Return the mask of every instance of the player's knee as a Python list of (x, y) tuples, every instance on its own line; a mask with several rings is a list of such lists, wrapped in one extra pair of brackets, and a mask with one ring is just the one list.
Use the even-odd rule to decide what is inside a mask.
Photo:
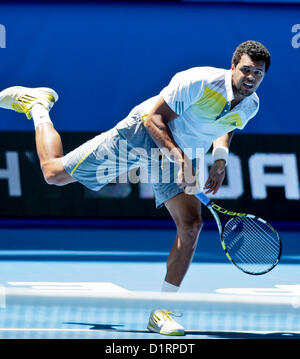
[(177, 228), (180, 233), (182, 233), (189, 238), (196, 240), (197, 240), (199, 234), (201, 230), (203, 225), (203, 221), (201, 215), (196, 215), (188, 218), (185, 218), (181, 219), (177, 225)]
[(60, 185), (60, 183), (59, 176), (58, 176), (55, 174), (51, 173), (48, 171), (44, 172), (43, 171), (44, 178), (47, 184), (52, 185)]
[(55, 163), (50, 162), (46, 162), (41, 164), (42, 171), (44, 176), (44, 178), (47, 184), (60, 186), (66, 184), (66, 181), (63, 174), (64, 170), (63, 168), (59, 168)]
[(44, 178), (47, 184), (52, 185), (58, 185), (62, 184), (59, 182), (61, 182), (58, 174), (52, 172), (48, 170), (44, 170), (46, 171), (43, 171)]

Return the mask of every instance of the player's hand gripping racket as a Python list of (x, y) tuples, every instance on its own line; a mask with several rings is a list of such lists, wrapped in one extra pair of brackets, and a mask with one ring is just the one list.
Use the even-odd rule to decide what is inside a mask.
[[(281, 255), (282, 247), (281, 241), (278, 233), (271, 225), (264, 220), (256, 216), (244, 213), (238, 213), (233, 211), (229, 211), (215, 204), (203, 193), (199, 193), (195, 195), (210, 211), (216, 220), (220, 236), (222, 246), (229, 260), (238, 268), (247, 274), (258, 275), (265, 274), (274, 268), (278, 263)], [(231, 217), (223, 227), (216, 211)]]

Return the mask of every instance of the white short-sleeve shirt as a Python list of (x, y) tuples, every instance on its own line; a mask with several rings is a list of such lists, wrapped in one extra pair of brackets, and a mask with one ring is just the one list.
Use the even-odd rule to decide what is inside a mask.
[(145, 118), (161, 95), (165, 101), (173, 111), (179, 115), (176, 119), (168, 123), (168, 125), (175, 141), (184, 152), (189, 153), (184, 149), (192, 149), (194, 159), (196, 152), (196, 148), (203, 148), (205, 153), (209, 150), (214, 140), (223, 135), (236, 129), (243, 129), (251, 118), (255, 116), (259, 108), (259, 99), (256, 92), (244, 99), (230, 111), (230, 104), (234, 97), (232, 87), (232, 77), (231, 70), (211, 67), (196, 67), (178, 73), (173, 77), (168, 85), (162, 90), (158, 96), (153, 97), (137, 106), (134, 110), (138, 112), (144, 119)]

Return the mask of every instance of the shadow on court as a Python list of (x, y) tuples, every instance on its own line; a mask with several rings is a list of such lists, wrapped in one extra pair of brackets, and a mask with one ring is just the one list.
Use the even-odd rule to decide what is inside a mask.
[(146, 330), (137, 330), (121, 329), (115, 328), (118, 327), (122, 327), (125, 325), (113, 324), (100, 324), (86, 323), (70, 322), (66, 322), (63, 324), (80, 325), (87, 326), (91, 326), (90, 330), (105, 330), (113, 332), (127, 333), (125, 332), (132, 333), (145, 333), (154, 334)]
[[(193, 331), (185, 330), (186, 336), (208, 337), (220, 339), (300, 339), (300, 334), (291, 332), (260, 332), (226, 331)], [(123, 325), (115, 324), (97, 324), (91, 323), (69, 322), (65, 322), (64, 324), (80, 325), (85, 326), (90, 326), (89, 330), (103, 330), (112, 332), (127, 333), (143, 333), (147, 334), (152, 335), (153, 333), (147, 330), (135, 330), (116, 328), (117, 327), (123, 327)]]
[(283, 332), (273, 332), (261, 333), (249, 332), (227, 331), (190, 331), (186, 330), (186, 335), (195, 335), (212, 336), (213, 338), (226, 339), (300, 339), (300, 334), (296, 333), (288, 332), (281, 333)]

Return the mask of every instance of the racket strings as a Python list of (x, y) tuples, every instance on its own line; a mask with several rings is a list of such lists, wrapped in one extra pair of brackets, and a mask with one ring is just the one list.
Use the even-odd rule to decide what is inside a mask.
[[(269, 263), (270, 259), (277, 256), (278, 251), (272, 248), (272, 244), (268, 241), (268, 243), (265, 242), (263, 236), (258, 237), (257, 232), (253, 232), (250, 228), (246, 228), (246, 232), (245, 230), (237, 236), (240, 243), (240, 245), (236, 251), (233, 246), (228, 246), (228, 250), (235, 250), (236, 257), (240, 260), (245, 262), (254, 263)], [(254, 233), (255, 237), (255, 242), (252, 237)]]
[[(228, 248), (233, 247), (238, 240), (244, 236), (248, 236), (255, 234), (255, 241), (250, 241), (246, 242), (247, 244), (259, 247), (268, 251), (267, 253), (272, 252), (271, 254), (277, 255), (279, 245), (278, 241), (274, 242), (274, 233), (267, 225), (263, 229), (257, 222), (247, 218), (243, 219), (243, 227), (244, 227), (242, 231), (239, 230), (239, 233), (233, 237), (232, 243), (228, 243)], [(265, 232), (265, 228), (268, 230), (269, 233)], [(259, 238), (264, 240), (257, 241)], [(231, 231), (233, 226), (232, 225), (230, 229)], [(257, 228), (252, 228), (252, 226), (255, 227)], [(229, 229), (228, 227), (227, 225), (227, 229)], [(248, 237), (248, 239), (252, 239), (250, 238)], [(259, 253), (262, 254), (262, 252)]]
[(267, 271), (272, 268), (279, 258), (281, 249), (280, 241), (277, 233), (266, 223), (257, 218), (239, 217), (234, 217), (226, 223), (223, 233), (223, 240), (229, 254), (232, 259), (240, 268), (246, 272), (254, 274), (259, 274)]
[[(252, 250), (255, 246), (260, 251), (256, 253), (256, 258), (265, 258), (271, 256), (277, 255), (278, 251), (278, 246), (276, 242), (274, 244), (274, 239), (269, 233), (261, 231), (261, 227), (255, 222), (250, 223), (256, 228), (253, 229), (248, 221), (244, 221), (244, 226), (246, 230), (242, 230), (244, 231), (239, 234), (238, 238), (245, 236), (249, 236), (255, 234), (255, 241), (251, 241), (249, 237), (248, 240), (246, 243)], [(268, 228), (270, 231), (272, 230)]]
[[(254, 270), (254, 265), (257, 270), (258, 270), (262, 264), (268, 264), (270, 260), (270, 258), (265, 256), (264, 257), (260, 256), (258, 259), (257, 255), (252, 254), (254, 250), (254, 246), (249, 245), (249, 242), (247, 242), (247, 245), (243, 245), (239, 250), (233, 253), (231, 251), (231, 256), (233, 256), (236, 263), (241, 264), (244, 266), (249, 265), (251, 266), (252, 270)], [(262, 250), (262, 248), (255, 248), (255, 251), (260, 250)], [(229, 251), (231, 250), (230, 248)]]
[[(256, 231), (254, 232), (260, 235), (257, 239), (262, 239), (258, 242), (254, 244), (260, 246), (261, 246), (263, 251), (263, 249), (267, 251), (263, 253), (267, 254), (266, 253), (273, 256), (273, 255), (277, 256), (279, 247), (279, 243), (278, 241), (274, 241), (274, 233), (271, 228), (270, 228), (266, 225), (262, 226), (263, 223), (255, 221), (252, 220), (250, 225), (249, 221), (245, 221), (245, 226), (249, 234), (252, 230), (252, 229), (251, 225), (255, 226)], [(263, 254), (261, 251), (259, 254)]]

